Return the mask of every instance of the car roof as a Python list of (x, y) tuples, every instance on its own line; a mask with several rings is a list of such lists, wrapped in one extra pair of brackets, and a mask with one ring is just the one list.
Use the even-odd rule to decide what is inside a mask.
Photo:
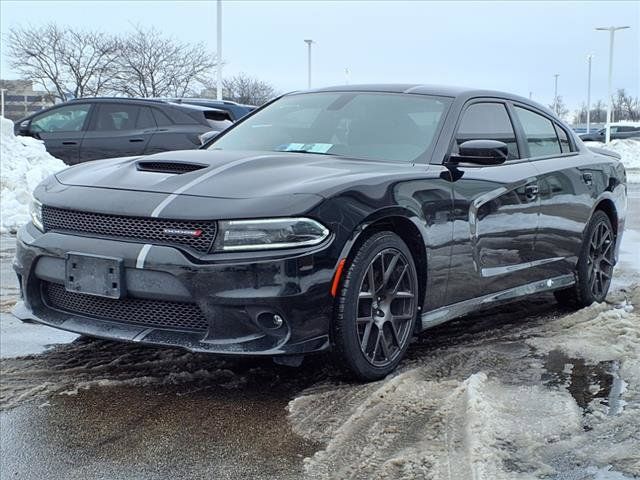
[(547, 112), (552, 113), (548, 108), (524, 97), (506, 92), (494, 90), (473, 88), (457, 86), (449, 86), (429, 84), (362, 84), (358, 85), (346, 85), (327, 87), (302, 91), (290, 92), (293, 94), (303, 93), (351, 91), (356, 92), (370, 92), (393, 93), (416, 94), (449, 97), (464, 100), (479, 97), (495, 97), (519, 102), (530, 105)]
[(167, 104), (167, 101), (158, 99), (142, 98), (116, 97), (82, 97), (80, 98), (72, 99), (68, 102), (95, 102), (102, 103), (100, 102), (119, 103), (138, 103)]
[(214, 111), (220, 113), (226, 113), (226, 111), (219, 109), (205, 106), (183, 103), (174, 102), (169, 100), (142, 98), (114, 97), (84, 97), (82, 98), (73, 99), (68, 102), (76, 102), (80, 103), (85, 102), (110, 103), (144, 104), (163, 105), (167, 105), (178, 108), (202, 111)]

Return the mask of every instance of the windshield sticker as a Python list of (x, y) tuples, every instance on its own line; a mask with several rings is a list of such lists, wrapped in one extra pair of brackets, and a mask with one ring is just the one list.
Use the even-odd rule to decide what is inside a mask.
[(301, 143), (290, 143), (288, 144), (280, 145), (276, 150), (283, 151), (308, 152), (311, 153), (325, 153), (334, 146), (333, 144), (323, 143), (309, 143), (305, 144)]

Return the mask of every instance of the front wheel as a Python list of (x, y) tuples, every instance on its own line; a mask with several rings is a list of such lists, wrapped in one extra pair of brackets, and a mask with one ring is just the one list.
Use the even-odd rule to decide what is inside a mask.
[(333, 328), (334, 347), (339, 361), (360, 379), (369, 381), (380, 379), (395, 369), (405, 353), (414, 330), (418, 304), (418, 285), (416, 269), (412, 255), (405, 243), (394, 233), (385, 231), (374, 234), (363, 243), (347, 267), (337, 305)]
[(597, 210), (587, 226), (576, 269), (576, 284), (572, 287), (558, 291), (554, 293), (559, 303), (579, 308), (598, 302), (604, 301), (608, 292), (613, 274), (614, 262), (615, 235), (609, 218), (602, 210)]

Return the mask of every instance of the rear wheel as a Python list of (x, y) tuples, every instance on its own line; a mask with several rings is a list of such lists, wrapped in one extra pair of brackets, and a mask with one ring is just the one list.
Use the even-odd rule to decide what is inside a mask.
[(380, 232), (374, 234), (361, 245), (346, 270), (337, 308), (333, 329), (334, 345), (339, 361), (361, 380), (374, 380), (382, 378), (395, 369), (405, 353), (413, 332), (417, 313), (418, 295), (416, 268), (411, 253), (405, 243), (392, 232)]
[(608, 216), (602, 210), (597, 210), (594, 214), (587, 227), (576, 269), (576, 283), (573, 287), (555, 292), (556, 299), (562, 304), (580, 308), (596, 302), (602, 302), (606, 297), (610, 286), (614, 265), (614, 256), (615, 234)]

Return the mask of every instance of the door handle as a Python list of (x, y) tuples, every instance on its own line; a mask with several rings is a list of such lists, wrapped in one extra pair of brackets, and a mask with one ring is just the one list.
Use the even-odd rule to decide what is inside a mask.
[(75, 141), (64, 141), (63, 140), (62, 145), (76, 145), (79, 144)]
[(593, 183), (593, 174), (589, 172), (584, 172), (582, 175), (583, 180), (585, 184), (590, 185), (594, 184)]
[(132, 138), (134, 139), (131, 139), (128, 141), (133, 143), (136, 142), (142, 142), (145, 140), (142, 138)]

